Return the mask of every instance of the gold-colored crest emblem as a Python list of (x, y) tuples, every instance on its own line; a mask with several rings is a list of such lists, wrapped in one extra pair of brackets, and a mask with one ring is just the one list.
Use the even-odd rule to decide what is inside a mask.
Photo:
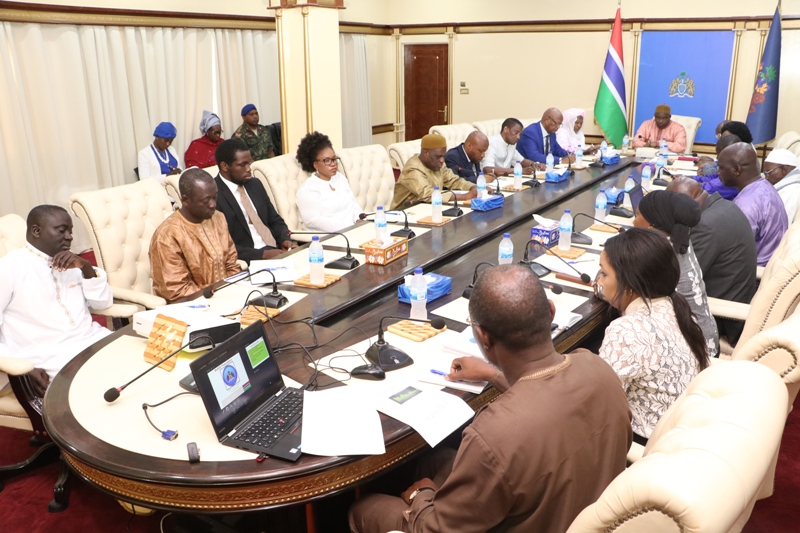
[(693, 98), (695, 90), (695, 84), (693, 80), (686, 75), (686, 72), (681, 72), (679, 76), (673, 80), (672, 80), (669, 91), (669, 97), (675, 97), (682, 98), (686, 97)]

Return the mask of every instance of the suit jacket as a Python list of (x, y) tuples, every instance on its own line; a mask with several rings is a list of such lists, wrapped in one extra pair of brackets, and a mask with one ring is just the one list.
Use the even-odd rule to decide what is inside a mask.
[[(524, 129), (517, 144), (517, 149), (524, 158), (541, 163), (546, 163), (546, 157), (543, 134), (540, 121), (530, 125)], [(558, 144), (556, 133), (549, 134), (550, 140), (550, 148), (552, 153), (556, 159), (557, 164), (558, 160), (567, 156), (569, 153)]]
[[(219, 174), (215, 179), (218, 188), (217, 209), (225, 216), (231, 237), (236, 247), (238, 258), (248, 262), (252, 260), (260, 260), (262, 256), (261, 250), (255, 248), (246, 217), (233, 194)], [(252, 178), (243, 185), (250, 198), (257, 213), (262, 221), (270, 230), (278, 246), (283, 242), (289, 239), (289, 228), (270, 201), (263, 185), (258, 179)]]
[(476, 163), (470, 161), (464, 149), (464, 143), (461, 144), (447, 151), (445, 158), (445, 164), (454, 174), (471, 182), (475, 183), (477, 179), (478, 175), (481, 171), (480, 162)]

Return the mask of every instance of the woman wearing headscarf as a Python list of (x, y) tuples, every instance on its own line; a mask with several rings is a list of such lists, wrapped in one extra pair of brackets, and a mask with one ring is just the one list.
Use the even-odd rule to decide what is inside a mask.
[(176, 152), (171, 145), (177, 134), (177, 130), (173, 124), (168, 122), (160, 122), (153, 132), (154, 140), (152, 144), (141, 150), (138, 154), (138, 173), (139, 179), (153, 178), (163, 184), (167, 175), (181, 174)]
[(187, 168), (192, 167), (204, 168), (211, 167), (216, 165), (215, 153), (216, 149), (222, 142), (221, 136), (222, 131), (220, 118), (215, 114), (204, 110), (202, 116), (199, 127), (203, 136), (192, 141), (185, 153), (184, 160)]
[(560, 146), (570, 153), (575, 153), (578, 147), (582, 147), (584, 155), (588, 155), (597, 151), (598, 147), (594, 147), (587, 148), (585, 144), (585, 134), (581, 131), (584, 121), (585, 113), (583, 109), (575, 108), (570, 108), (563, 112), (563, 121), (557, 132), (557, 141)]
[(715, 357), (719, 349), (719, 335), (716, 323), (709, 309), (706, 291), (700, 267), (691, 245), (690, 236), (691, 229), (701, 221), (701, 211), (699, 205), (690, 196), (672, 191), (653, 191), (645, 196), (640, 203), (638, 212), (634, 222), (634, 227), (648, 227), (656, 229), (667, 235), (676, 254), (680, 268), (680, 279), (676, 291), (686, 298), (698, 324), (703, 332), (709, 357)]

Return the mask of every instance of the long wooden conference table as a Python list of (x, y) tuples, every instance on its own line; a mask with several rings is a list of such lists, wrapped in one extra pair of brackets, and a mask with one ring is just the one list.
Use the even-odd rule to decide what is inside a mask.
[[(428, 445), (412, 428), (381, 414), (386, 453), (382, 455), (350, 457), (321, 457), (304, 454), (295, 464), (269, 458), (260, 464), (252, 459), (225, 461), (203, 460), (197, 463), (128, 450), (100, 438), (78, 421), (74, 401), (88, 401), (71, 387), (79, 372), (103, 347), (133, 333), (129, 325), (78, 355), (53, 379), (44, 401), (45, 424), (70, 468), (87, 482), (119, 499), (152, 508), (199, 513), (220, 513), (271, 508), (308, 502), (344, 491), (376, 477), (413, 456)], [(388, 315), (408, 316), (409, 307), (397, 301), (397, 286), (417, 267), (453, 278), (452, 294), (429, 304), (429, 312), (458, 298), (472, 279), (476, 264), (485, 261), (496, 263), (499, 240), (504, 232), (510, 232), (515, 246), (515, 261), (520, 259), (534, 223), (533, 213), (557, 220), (565, 208), (593, 215), (594, 200), (599, 189), (622, 185), (630, 172), (639, 172), (631, 158), (623, 158), (619, 164), (577, 171), (569, 180), (558, 184), (548, 183), (507, 196), (503, 208), (485, 212), (473, 211), (411, 239), (408, 255), (385, 266), (363, 264), (326, 289), (290, 288), (307, 295), (283, 311), (271, 326), (264, 326), (272, 343), (277, 341), (274, 332), (279, 334), (282, 347), (293, 341), (308, 346), (314, 343), (309, 325), (298, 320), (313, 316), (318, 344), (336, 341), (309, 352), (316, 360), (376, 334), (380, 318)], [(556, 347), (563, 352), (572, 349), (603, 325), (607, 305), (591, 296), (574, 311), (582, 315), (581, 321), (555, 338)], [(301, 349), (287, 349), (276, 356), (283, 374), (304, 385), (314, 372)], [(495, 398), (498, 393), (491, 387), (479, 395), (445, 389), (464, 398), (474, 410)], [(579, 232), (590, 225), (591, 220), (578, 218), (574, 225)], [(466, 325), (447, 319), (447, 327), (460, 332)], [(319, 373), (317, 384), (330, 385), (334, 379)], [(142, 361), (140, 354), (119, 354), (121, 366), (128, 357)], [(341, 237), (332, 237), (332, 250), (341, 250)], [(564, 292), (580, 293), (565, 283)], [(126, 390), (116, 403), (126, 401)], [(136, 386), (147, 387), (146, 377)], [(120, 383), (103, 383), (104, 389)], [(98, 393), (97, 405), (105, 403)], [(294, 252), (305, 253), (306, 245)], [(174, 444), (185, 450), (185, 442)]]

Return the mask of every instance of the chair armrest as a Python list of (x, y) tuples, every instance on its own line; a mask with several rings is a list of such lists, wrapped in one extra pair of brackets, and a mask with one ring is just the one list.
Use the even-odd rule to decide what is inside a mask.
[(637, 461), (642, 458), (645, 448), (645, 447), (640, 444), (633, 442), (628, 452), (627, 457), (628, 462), (633, 463)]
[(766, 267), (761, 266), (757, 266), (756, 275), (757, 279), (760, 280), (762, 279), (765, 268)]
[(20, 376), (28, 373), (34, 369), (34, 366), (32, 362), (26, 359), (4, 356), (0, 356), (0, 372), (3, 372), (11, 376)]
[(238, 259), (237, 258), (237, 263), (241, 268), (244, 272), (244, 270), (248, 270), (249, 266), (245, 261)]
[(110, 307), (102, 310), (90, 309), (91, 315), (103, 316), (115, 318), (126, 318), (131, 317), (136, 313), (143, 310), (143, 306), (135, 304), (123, 303), (113, 303)]
[(750, 310), (750, 304), (746, 304), (710, 297), (708, 299), (709, 309), (713, 316), (743, 321), (746, 321), (748, 315)]
[(112, 286), (112, 290), (114, 298), (123, 301), (141, 305), (148, 309), (154, 309), (157, 307), (167, 305), (166, 300), (160, 297), (146, 293), (124, 288)]

